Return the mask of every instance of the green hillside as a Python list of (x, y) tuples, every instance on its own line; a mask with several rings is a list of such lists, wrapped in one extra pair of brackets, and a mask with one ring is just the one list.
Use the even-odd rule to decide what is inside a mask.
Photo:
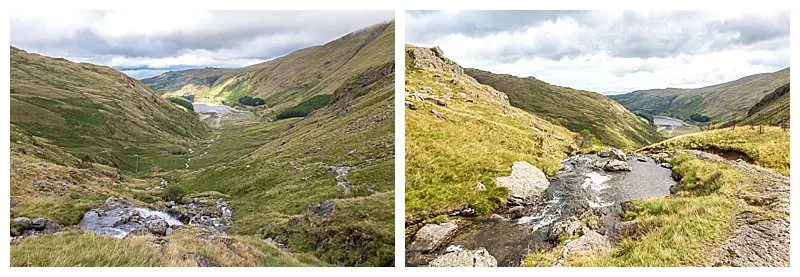
[(42, 56), (11, 47), (11, 124), (16, 125), (36, 136), (46, 138), (73, 155), (88, 162), (95, 162), (133, 171), (137, 165), (135, 155), (139, 155), (141, 170), (153, 167), (177, 167), (184, 158), (169, 154), (177, 149), (183, 149), (193, 141), (205, 135), (207, 128), (197, 118), (195, 114), (173, 104), (154, 93), (146, 86), (122, 73), (111, 68), (84, 63), (74, 63), (66, 60)]
[(787, 83), (769, 94), (764, 96), (759, 102), (752, 106), (743, 119), (739, 120), (737, 124), (746, 125), (777, 125), (788, 124), (790, 120), (790, 85)]
[(603, 95), (597, 93), (552, 85), (532, 77), (522, 78), (506, 74), (495, 74), (484, 70), (466, 68), (464, 72), (482, 84), (488, 85), (508, 95), (508, 100), (512, 106), (517, 107), (549, 120), (555, 124), (560, 124), (575, 132), (587, 131), (606, 145), (624, 149), (628, 149), (653, 143), (659, 141), (661, 137), (647, 120), (632, 113), (614, 101)]
[(749, 109), (765, 96), (769, 94), (779, 87), (789, 82), (790, 69), (786, 68), (776, 72), (757, 74), (741, 78), (737, 80), (707, 87), (692, 89), (683, 89), (671, 88), (636, 91), (626, 94), (609, 96), (633, 112), (645, 112), (657, 115), (668, 115), (689, 121), (691, 114), (696, 114), (709, 117), (712, 122), (725, 122), (737, 119), (746, 115)]
[[(540, 168), (548, 174), (553, 174), (562, 168), (560, 162), (576, 144), (576, 135), (565, 128), (557, 125), (509, 104), (506, 94), (479, 83), (464, 72), (460, 66), (445, 58), (440, 49), (406, 46), (406, 216), (406, 220), (418, 220), (471, 207), (482, 213), (488, 213), (505, 204), (508, 191), (494, 184), (493, 179), (510, 173), (512, 164), (516, 161), (526, 161)], [(474, 189), (479, 181), (486, 186), (485, 190)]]

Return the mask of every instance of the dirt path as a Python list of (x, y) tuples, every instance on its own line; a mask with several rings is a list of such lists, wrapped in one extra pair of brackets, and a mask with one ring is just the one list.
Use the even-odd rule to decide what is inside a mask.
[(724, 164), (742, 172), (748, 177), (737, 185), (739, 192), (736, 196), (741, 205), (740, 212), (736, 216), (736, 224), (733, 236), (726, 241), (714, 255), (715, 266), (789, 266), (789, 242), (790, 238), (789, 227), (789, 178), (771, 170), (763, 168), (744, 162), (738, 162), (725, 159), (717, 155), (694, 150), (689, 150), (688, 154), (697, 158)]

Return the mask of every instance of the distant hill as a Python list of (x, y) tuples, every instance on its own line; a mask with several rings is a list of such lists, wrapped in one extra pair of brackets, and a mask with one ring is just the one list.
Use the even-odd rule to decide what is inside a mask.
[(532, 77), (523, 78), (505, 74), (497, 74), (483, 70), (466, 68), (464, 72), (482, 84), (488, 85), (507, 94), (511, 105), (522, 109), (547, 119), (557, 124), (562, 124), (573, 132), (579, 132), (586, 130), (605, 144), (619, 148), (633, 148), (653, 143), (660, 140), (661, 136), (656, 132), (656, 128), (645, 119), (632, 113), (616, 102), (605, 96), (597, 93), (553, 85)]
[[(385, 45), (380, 45), (374, 41), (388, 29), (394, 27), (393, 21), (376, 25), (354, 32), (322, 45), (301, 49), (279, 58), (242, 68), (232, 69), (209, 68), (169, 72), (141, 81), (160, 94), (194, 95), (198, 98), (204, 98), (223, 103), (235, 103), (242, 95), (265, 99), (267, 105), (274, 108), (276, 112), (293, 106), (316, 95), (331, 94), (348, 78), (366, 69), (376, 65), (374, 61), (385, 60), (390, 53), (367, 48), (389, 47)], [(374, 56), (364, 57), (358, 53), (373, 53)], [(362, 59), (360, 63), (353, 62), (354, 58)]]
[(737, 80), (707, 87), (692, 89), (679, 89), (675, 88), (642, 90), (620, 95), (609, 96), (633, 112), (641, 111), (657, 115), (670, 115), (687, 121), (693, 113), (709, 117), (712, 122), (725, 122), (741, 118), (747, 114), (748, 110), (766, 95), (772, 92), (777, 88), (789, 82), (790, 69), (786, 68), (776, 72), (757, 74), (741, 78)]
[(766, 95), (758, 102), (749, 109), (746, 116), (736, 123), (746, 125), (775, 125), (788, 124), (790, 120), (790, 85), (788, 83), (776, 89), (771, 93)]
[[(32, 135), (49, 139), (55, 145), (83, 160), (105, 164), (134, 171), (136, 164), (135, 154), (147, 158), (168, 157), (171, 150), (180, 149), (190, 141), (201, 137), (207, 130), (205, 124), (201, 123), (193, 112), (173, 104), (156, 94), (140, 82), (112, 68), (85, 63), (75, 63), (68, 60), (41, 56), (11, 46), (11, 92), (11, 124), (18, 126)], [(147, 164), (147, 160), (143, 160), (141, 164)]]

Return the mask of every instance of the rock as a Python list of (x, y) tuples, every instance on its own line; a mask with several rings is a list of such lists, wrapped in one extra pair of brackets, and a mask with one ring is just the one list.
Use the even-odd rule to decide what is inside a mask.
[(661, 163), (660, 166), (664, 168), (671, 169), (674, 167), (669, 163), (663, 162), (665, 163)]
[(506, 218), (498, 214), (492, 214), (490, 217), (490, 219), (497, 220), (506, 220)]
[(664, 163), (670, 156), (670, 155), (666, 153), (657, 153), (659, 154), (656, 154), (652, 157), (657, 161), (655, 162)]
[(591, 230), (577, 239), (570, 241), (563, 247), (562, 258), (566, 259), (571, 256), (584, 256), (604, 252), (611, 248), (611, 244), (608, 238), (594, 231)]
[(630, 171), (632, 170), (630, 166), (627, 162), (616, 160), (611, 160), (602, 168), (606, 171), (612, 172), (619, 171)]
[(639, 228), (638, 223), (635, 219), (630, 221), (624, 221), (619, 223), (616, 228), (618, 233), (620, 237), (631, 237), (635, 236), (638, 231)]
[(649, 161), (647, 159), (647, 157), (641, 156), (637, 156), (636, 159), (641, 162), (645, 162)]
[(434, 259), (429, 265), (433, 267), (497, 267), (497, 260), (492, 256), (483, 248), (474, 251), (468, 250), (459, 250), (445, 254)]
[(415, 234), (414, 239), (407, 251), (430, 252), (436, 250), (446, 241), (450, 239), (455, 233), (458, 227), (457, 223), (451, 222), (448, 222), (440, 224), (428, 224), (424, 226)]
[(614, 148), (608, 148), (603, 151), (602, 151), (596, 154), (601, 157), (608, 158), (620, 161), (624, 161), (628, 159), (627, 158), (626, 154), (622, 151), (618, 149)]
[(11, 236), (14, 237), (22, 235), (26, 230), (31, 229), (32, 225), (32, 223), (30, 219), (25, 217), (17, 217), (12, 220), (12, 221), (10, 225), (11, 232)]
[(643, 208), (640, 206), (630, 201), (625, 201), (621, 203), (620, 204), (622, 212), (626, 212), (628, 211), (636, 213), (640, 212)]
[(144, 224), (148, 231), (152, 233), (157, 235), (162, 236), (166, 235), (169, 225), (165, 220), (159, 217), (155, 216), (150, 216), (144, 220)]
[(222, 266), (218, 263), (210, 259), (200, 255), (192, 253), (189, 253), (184, 255), (184, 259), (189, 260), (194, 260), (197, 264), (197, 266), (202, 267), (220, 267)]
[(669, 190), (670, 194), (674, 194), (678, 192), (680, 188), (678, 184), (674, 184), (670, 186)]
[(513, 163), (512, 168), (512, 172), (510, 176), (496, 178), (496, 185), (508, 188), (510, 192), (509, 201), (514, 204), (521, 205), (528, 205), (535, 204), (536, 202), (548, 188), (550, 184), (544, 172), (538, 168), (524, 161), (518, 161)]
[(467, 98), (467, 94), (465, 93), (458, 93), (457, 95), (461, 98)]
[(460, 211), (459, 214), (462, 216), (468, 217), (472, 217), (476, 215), (476, 211), (474, 209), (470, 208), (465, 208), (465, 209)]
[(584, 233), (584, 225), (578, 218), (573, 216), (562, 221), (555, 223), (550, 229), (548, 233), (548, 240), (553, 242), (557, 242), (563, 239), (580, 236)]
[(475, 189), (479, 191), (484, 191), (486, 190), (486, 186), (481, 182), (478, 182), (476, 185)]
[(335, 212), (336, 208), (336, 203), (332, 201), (325, 201), (318, 204), (309, 204), (308, 210), (312, 213), (320, 216), (324, 220), (328, 220), (332, 217)]
[(674, 181), (679, 182), (683, 179), (683, 175), (679, 172), (675, 170), (672, 170), (671, 175), (671, 176)]
[(408, 101), (405, 101), (405, 106), (411, 110), (417, 110), (417, 106), (413, 103)]
[(37, 218), (32, 221), (31, 228), (35, 230), (39, 233), (49, 234), (50, 233), (54, 233), (60, 231), (60, 226), (52, 220), (43, 218)]
[(508, 211), (511, 216), (511, 218), (515, 219), (520, 218), (524, 216), (524, 212), (525, 210), (524, 206), (515, 206), (511, 208)]
[(442, 119), (446, 121), (448, 121), (445, 115), (442, 113), (436, 110), (432, 109), (431, 112), (433, 114), (438, 118)]

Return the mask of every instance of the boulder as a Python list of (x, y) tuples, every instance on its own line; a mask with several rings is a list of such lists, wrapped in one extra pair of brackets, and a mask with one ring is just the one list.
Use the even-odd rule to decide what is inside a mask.
[(627, 162), (616, 160), (611, 160), (602, 168), (606, 171), (612, 172), (619, 171), (630, 171), (632, 170), (630, 166)]
[(497, 260), (492, 256), (483, 248), (476, 250), (466, 250), (458, 249), (455, 251), (444, 254), (434, 259), (429, 265), (433, 267), (497, 267)]
[(148, 231), (156, 235), (162, 236), (166, 235), (169, 225), (166, 220), (156, 216), (152, 216), (145, 218), (143, 222)]
[(669, 163), (664, 162), (666, 163), (661, 163), (660, 166), (664, 168), (671, 169), (674, 167)]
[(325, 220), (329, 220), (333, 215), (335, 211), (336, 207), (336, 203), (332, 201), (325, 201), (318, 204), (309, 204), (308, 210), (312, 213), (319, 216)]
[(641, 162), (645, 162), (649, 161), (647, 159), (647, 157), (641, 156), (637, 156), (636, 159)]
[(408, 247), (408, 251), (429, 252), (436, 250), (446, 241), (450, 239), (455, 233), (458, 227), (457, 223), (451, 222), (445, 222), (447, 223), (435, 224), (428, 224), (424, 226), (415, 234), (414, 239), (410, 246)]
[(60, 231), (60, 226), (52, 220), (43, 218), (37, 218), (32, 221), (31, 229), (35, 230), (37, 234), (41, 233), (45, 234), (54, 233)]
[(626, 221), (620, 222), (617, 226), (617, 231), (620, 237), (631, 237), (635, 236), (638, 231), (639, 228), (638, 223), (635, 219), (630, 221)]
[(32, 225), (32, 221), (28, 218), (24, 217), (17, 217), (12, 220), (10, 227), (11, 231), (11, 236), (14, 237), (22, 235), (25, 231), (26, 230), (30, 229)]
[(405, 106), (411, 110), (417, 110), (417, 106), (413, 103), (408, 101), (405, 101)]
[(543, 171), (527, 162), (523, 161), (518, 161), (513, 163), (512, 168), (512, 172), (510, 176), (500, 177), (496, 178), (496, 185), (508, 188), (510, 192), (509, 199), (510, 202), (517, 205), (530, 205), (535, 203), (546, 191), (550, 184), (547, 178)]
[(508, 212), (511, 216), (511, 218), (515, 219), (520, 218), (524, 216), (525, 208), (526, 207), (520, 206), (514, 206), (508, 210)]
[(568, 242), (563, 248), (562, 257), (566, 259), (571, 256), (584, 256), (604, 252), (611, 248), (611, 244), (608, 238), (594, 231), (590, 230), (577, 239)]
[(614, 148), (608, 148), (604, 150), (596, 154), (601, 157), (608, 158), (616, 160), (623, 161), (627, 160), (627, 158), (626, 154), (622, 151), (618, 149)]
[(442, 113), (434, 109), (432, 109), (431, 112), (433, 114), (438, 118), (442, 119), (443, 120), (448, 121), (445, 115)]

